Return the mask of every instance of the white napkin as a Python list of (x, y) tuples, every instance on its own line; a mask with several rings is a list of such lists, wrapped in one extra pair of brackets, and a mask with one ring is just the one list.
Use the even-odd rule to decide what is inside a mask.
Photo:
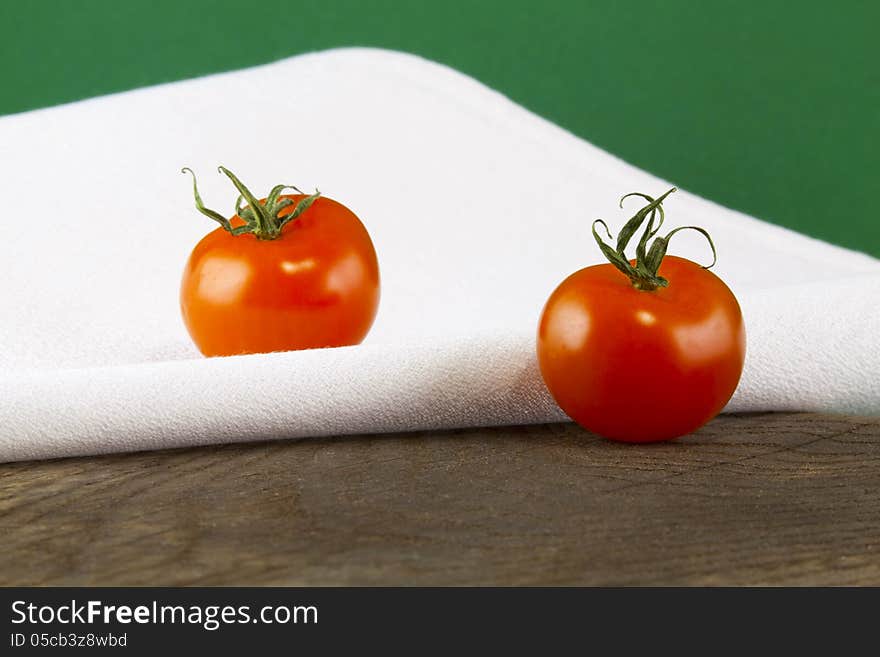
[[(455, 71), (410, 55), (372, 49), (345, 49), (301, 56), (262, 67), (114, 95), (0, 119), (0, 176), (5, 194), (0, 252), (4, 276), (0, 345), (0, 461), (250, 440), (555, 421), (565, 418), (542, 385), (534, 357), (534, 335), (540, 310), (551, 291), (568, 273), (602, 260), (589, 232), (592, 219), (602, 217), (617, 230), (637, 206), (620, 211), (615, 202), (626, 191), (659, 194), (671, 185), (607, 154)], [(313, 188), (352, 207), (371, 232), (379, 256), (383, 288), (378, 319), (363, 346), (206, 360), (192, 347), (178, 314), (178, 282), (188, 251), (215, 225), (194, 210), (190, 180), (179, 172), (185, 164), (198, 173), (203, 197), (209, 206), (231, 212), (236, 192), (216, 170), (218, 163), (231, 168), (259, 195), (278, 182)], [(767, 224), (681, 191), (665, 202), (669, 226), (697, 224), (711, 231), (720, 254), (716, 270), (740, 298), (748, 327), (748, 356), (742, 383), (727, 410), (796, 409), (867, 414), (879, 412), (880, 261)], [(669, 252), (705, 262), (711, 257), (701, 236), (680, 233)], [(828, 221), (847, 221), (845, 209)]]

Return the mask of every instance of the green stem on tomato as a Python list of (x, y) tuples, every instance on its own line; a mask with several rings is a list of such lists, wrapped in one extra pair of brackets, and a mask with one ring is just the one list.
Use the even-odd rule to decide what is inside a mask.
[[(672, 188), (656, 199), (639, 192), (632, 192), (623, 196), (620, 200), (620, 208), (625, 199), (631, 196), (639, 196), (648, 201), (624, 226), (618, 234), (615, 249), (605, 243), (600, 236), (596, 229), (597, 224), (601, 224), (610, 239), (614, 240), (607, 225), (602, 219), (594, 220), (592, 227), (593, 236), (606, 258), (613, 265), (630, 279), (633, 287), (640, 290), (649, 291), (668, 286), (668, 281), (657, 273), (666, 253), (670, 238), (677, 232), (687, 229), (696, 230), (706, 237), (712, 251), (714, 261), (704, 269), (710, 269), (717, 262), (717, 253), (713, 242), (708, 232), (700, 227), (686, 226), (675, 228), (664, 237), (657, 237), (648, 248), (648, 243), (658, 232), (665, 218), (662, 202), (677, 189)], [(635, 266), (625, 255), (625, 248), (647, 218), (647, 224), (637, 246)], [(655, 218), (659, 213), (659, 221), (655, 224)]]
[[(280, 197), (283, 190), (290, 189), (302, 194), (297, 187), (290, 185), (275, 185), (262, 204), (241, 181), (230, 171), (221, 165), (217, 170), (228, 177), (239, 192), (235, 205), (235, 213), (246, 223), (242, 226), (233, 227), (229, 220), (219, 213), (206, 207), (199, 194), (195, 174), (190, 168), (184, 167), (181, 173), (189, 173), (193, 180), (193, 191), (196, 208), (199, 212), (217, 222), (232, 235), (251, 234), (259, 239), (270, 240), (278, 238), (285, 225), (296, 219), (311, 206), (321, 194), (317, 189), (314, 194), (305, 196), (297, 202), (292, 212), (283, 215), (279, 213), (293, 204), (292, 199)], [(243, 200), (247, 202), (246, 206), (242, 207)]]

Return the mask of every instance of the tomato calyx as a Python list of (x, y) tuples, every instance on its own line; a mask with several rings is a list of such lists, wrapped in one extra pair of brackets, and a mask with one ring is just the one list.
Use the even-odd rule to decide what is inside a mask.
[[(262, 204), (231, 171), (220, 165), (217, 170), (228, 177), (240, 193), (235, 204), (236, 215), (244, 221), (244, 225), (235, 226), (223, 215), (205, 206), (198, 191), (195, 173), (188, 166), (181, 169), (182, 173), (189, 173), (193, 180), (193, 191), (196, 207), (199, 212), (217, 222), (232, 235), (251, 234), (259, 239), (270, 240), (278, 238), (285, 225), (295, 220), (312, 205), (321, 194), (317, 189), (314, 194), (306, 196), (298, 201), (291, 212), (281, 215), (281, 211), (293, 205), (294, 201), (289, 198), (279, 198), (285, 189), (290, 189), (304, 195), (296, 186), (279, 184), (272, 188)], [(243, 200), (247, 202), (246, 206), (242, 207)]]
[[(615, 249), (605, 243), (600, 236), (596, 229), (597, 224), (602, 224), (610, 240), (614, 239), (605, 221), (601, 219), (595, 220), (592, 225), (592, 234), (608, 261), (629, 278), (636, 289), (649, 291), (668, 286), (668, 280), (657, 274), (667, 250), (669, 241), (674, 234), (682, 230), (690, 229), (697, 231), (707, 238), (712, 251), (714, 261), (703, 269), (710, 269), (717, 261), (716, 249), (710, 236), (705, 229), (695, 226), (684, 226), (673, 229), (664, 237), (657, 237), (649, 247), (648, 242), (657, 235), (665, 219), (662, 203), (669, 195), (677, 190), (673, 187), (656, 199), (644, 193), (632, 192), (621, 197), (619, 205), (622, 209), (625, 198), (637, 196), (649, 201), (624, 226), (618, 234)], [(634, 235), (645, 221), (649, 220), (637, 245), (635, 265), (625, 256), (625, 250)], [(656, 225), (654, 219), (659, 216)]]

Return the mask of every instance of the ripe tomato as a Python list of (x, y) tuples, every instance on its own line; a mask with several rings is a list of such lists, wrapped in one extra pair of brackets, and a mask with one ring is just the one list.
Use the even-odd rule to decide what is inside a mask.
[[(380, 293), (378, 262), (371, 239), (359, 219), (346, 206), (320, 195), (281, 194), (282, 186), (275, 187), (267, 198), (256, 200), (232, 174), (220, 167), (241, 191), (236, 215), (229, 220), (203, 206), (193, 180), (197, 209), (221, 223), (221, 227), (205, 236), (192, 251), (184, 271), (180, 294), (181, 310), (186, 327), (199, 350), (206, 356), (221, 356), (360, 344), (376, 317)], [(244, 210), (239, 206), (243, 197), (249, 204)], [(259, 204), (261, 211), (252, 211)]]
[[(648, 214), (652, 215), (639, 249), (643, 268), (639, 271), (640, 261), (609, 257), (613, 263), (587, 267), (566, 278), (551, 295), (541, 315), (537, 339), (537, 353), (543, 380), (560, 407), (578, 424), (607, 438), (629, 442), (650, 442), (671, 439), (694, 431), (719, 413), (731, 397), (740, 378), (745, 356), (745, 330), (738, 301), (723, 281), (705, 268), (681, 257), (664, 257), (667, 240), (646, 253), (647, 239), (654, 234), (653, 215), (660, 203), (652, 200), (643, 216), (630, 221), (638, 225)], [(624, 254), (619, 240), (617, 253)]]

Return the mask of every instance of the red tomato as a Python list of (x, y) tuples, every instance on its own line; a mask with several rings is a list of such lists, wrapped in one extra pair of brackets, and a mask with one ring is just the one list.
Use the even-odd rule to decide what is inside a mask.
[[(376, 316), (380, 294), (379, 272), (376, 254), (369, 235), (359, 219), (344, 205), (325, 197), (275, 193), (268, 199), (253, 200), (242, 212), (248, 221), (237, 214), (225, 224), (202, 205), (196, 190), (197, 207), (222, 225), (203, 238), (192, 252), (184, 270), (180, 298), (183, 320), (196, 346), (205, 356), (221, 356), (360, 344), (366, 336)], [(247, 230), (257, 224), (249, 208), (257, 204), (274, 210), (260, 237), (260, 230)], [(287, 216), (299, 212), (295, 219), (283, 223)]]
[[(745, 330), (738, 301), (723, 281), (705, 268), (686, 259), (670, 256), (663, 258), (654, 274), (657, 287), (642, 286), (622, 273), (621, 263), (590, 266), (571, 275), (552, 293), (541, 315), (537, 340), (537, 353), (543, 380), (560, 407), (578, 424), (607, 438), (629, 442), (650, 442), (670, 439), (693, 432), (720, 412), (731, 397), (740, 378), (745, 356)], [(627, 261), (635, 272), (637, 261)]]

